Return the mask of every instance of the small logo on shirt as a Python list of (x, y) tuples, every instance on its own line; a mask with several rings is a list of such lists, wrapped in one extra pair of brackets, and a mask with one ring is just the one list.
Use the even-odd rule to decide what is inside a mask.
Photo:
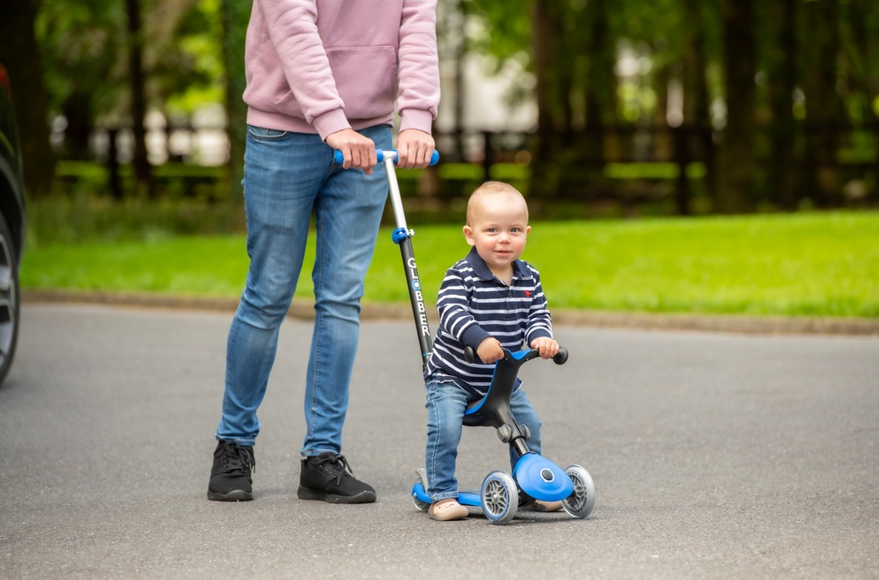
[(524, 293), (526, 297), (531, 297), (532, 292), (527, 290), (525, 290)]

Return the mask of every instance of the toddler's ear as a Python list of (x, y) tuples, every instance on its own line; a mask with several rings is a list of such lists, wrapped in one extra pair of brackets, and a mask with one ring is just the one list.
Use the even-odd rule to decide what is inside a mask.
[(466, 241), (471, 246), (475, 245), (475, 241), (473, 238), (473, 232), (471, 227), (465, 225), (462, 230)]

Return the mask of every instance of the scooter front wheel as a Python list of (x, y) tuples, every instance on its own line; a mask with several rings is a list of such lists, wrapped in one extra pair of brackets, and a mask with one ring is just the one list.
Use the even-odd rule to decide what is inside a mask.
[(570, 496), (562, 500), (562, 506), (565, 512), (572, 517), (580, 519), (588, 517), (592, 512), (594, 508), (596, 491), (594, 483), (590, 475), (586, 469), (578, 465), (570, 465), (563, 470), (571, 479), (574, 485), (574, 490)]
[(518, 487), (512, 476), (505, 472), (499, 470), (491, 473), (484, 479), (481, 490), (481, 506), (486, 516), (492, 523), (502, 525), (509, 523), (516, 514), (518, 506)]

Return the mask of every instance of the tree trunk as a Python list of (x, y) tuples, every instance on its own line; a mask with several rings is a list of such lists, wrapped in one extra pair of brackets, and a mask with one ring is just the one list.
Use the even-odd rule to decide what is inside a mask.
[(797, 126), (793, 111), (793, 96), (796, 86), (798, 75), (796, 59), (796, 0), (779, 0), (770, 6), (768, 15), (772, 41), (767, 50), (770, 107), (772, 112), (772, 123), (769, 134), (772, 161), (769, 182), (771, 192), (782, 208), (789, 211), (795, 210), (798, 205), (795, 158), (795, 149), (797, 133)]
[(587, 163), (595, 168), (600, 168), (604, 162), (604, 130), (607, 125), (613, 124), (616, 118), (616, 78), (614, 70), (616, 57), (614, 47), (609, 34), (609, 11), (608, 0), (594, 0), (584, 11), (589, 11), (589, 22), (587, 30), (587, 43), (588, 69), (586, 75), (585, 108), (586, 128), (586, 141), (584, 151)]
[(590, 12), (590, 20), (587, 32), (587, 52), (589, 63), (586, 85), (586, 125), (599, 126), (613, 123), (616, 118), (616, 78), (614, 70), (616, 58), (614, 46), (609, 34), (609, 25), (610, 9), (607, 0), (593, 0), (585, 10)]
[(694, 146), (693, 150), (696, 158), (704, 162), (706, 170), (704, 181), (710, 194), (716, 192), (716, 175), (714, 159), (714, 146), (712, 136), (713, 129), (710, 114), (706, 59), (707, 45), (705, 32), (706, 22), (701, 0), (685, 0), (685, 16), (689, 33), (684, 60), (683, 84), (684, 88), (683, 125), (689, 129), (689, 143)]
[(836, 91), (839, 44), (838, 21), (839, 10), (837, 2), (830, 0), (819, 0), (802, 5), (805, 18), (804, 37), (809, 39), (809, 49), (806, 53), (806, 70), (811, 72), (804, 77), (803, 88), (806, 100), (805, 166), (804, 179), (805, 194), (810, 195), (818, 207), (829, 207), (840, 202), (839, 173), (836, 157), (839, 142), (838, 127), (842, 114), (842, 103)]
[(232, 199), (240, 199), (241, 186), (243, 175), (244, 152), (246, 140), (246, 106), (242, 99), (246, 83), (244, 72), (244, 51), (246, 31), (253, 0), (223, 0), (221, 8), (223, 27), (223, 57), (226, 74), (225, 96), (227, 116), (227, 132), (230, 142), (228, 170), (227, 172), (228, 186)]
[(50, 146), (48, 118), (48, 101), (43, 79), (43, 65), (34, 30), (34, 25), (37, 11), (33, 0), (0, 0), (0, 53), (0, 60), (6, 68), (10, 79), (22, 152), (25, 186), (28, 194), (37, 197), (46, 195), (50, 191), (55, 170), (55, 157)]
[(145, 77), (142, 61), (143, 35), (141, 24), (139, 0), (126, 0), (126, 7), (128, 19), (129, 47), (129, 68), (131, 95), (131, 110), (134, 145), (133, 158), (134, 173), (137, 184), (138, 193), (145, 192), (148, 196), (152, 196), (154, 192), (151, 168), (147, 155), (145, 121), (146, 111), (145, 88)]
[(465, 125), (466, 111), (466, 70), (467, 56), (469, 52), (469, 46), (467, 34), (467, 28), (469, 21), (469, 2), (465, 0), (457, 0), (456, 9), (460, 34), (454, 53), (454, 108), (453, 112), (454, 134), (454, 146), (457, 160), (461, 162), (466, 160), (466, 150), (463, 129)]
[(558, 14), (558, 4), (556, 0), (533, 0), (531, 5), (532, 25), (532, 59), (536, 82), (537, 125), (536, 142), (533, 154), (530, 191), (549, 197), (555, 196), (559, 188), (559, 174), (557, 161), (554, 157), (557, 149), (558, 97), (559, 84), (556, 75), (560, 50), (559, 44), (561, 24)]
[(715, 210), (721, 213), (737, 213), (750, 210), (756, 163), (754, 151), (755, 141), (756, 119), (754, 114), (755, 96), (756, 51), (754, 33), (753, 0), (723, 0), (723, 40), (727, 120), (722, 144), (719, 149), (717, 166), (718, 176), (716, 206)]
[(67, 122), (65, 133), (65, 148), (63, 154), (66, 159), (83, 160), (89, 160), (91, 156), (89, 141), (94, 127), (92, 111), (91, 95), (77, 87), (68, 97), (62, 105), (62, 110)]

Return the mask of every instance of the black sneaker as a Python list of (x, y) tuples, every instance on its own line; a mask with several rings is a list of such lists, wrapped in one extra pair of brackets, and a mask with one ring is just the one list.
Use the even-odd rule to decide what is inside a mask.
[(216, 447), (207, 496), (209, 500), (222, 501), (249, 501), (253, 499), (251, 474), (255, 467), (255, 458), (252, 446), (242, 446), (230, 441), (221, 440)]
[(321, 500), (332, 503), (363, 503), (374, 502), (376, 498), (375, 490), (369, 485), (358, 480), (354, 477), (344, 456), (331, 452), (323, 452), (317, 456), (309, 457), (303, 460), (298, 495), (299, 499), (310, 500)]

